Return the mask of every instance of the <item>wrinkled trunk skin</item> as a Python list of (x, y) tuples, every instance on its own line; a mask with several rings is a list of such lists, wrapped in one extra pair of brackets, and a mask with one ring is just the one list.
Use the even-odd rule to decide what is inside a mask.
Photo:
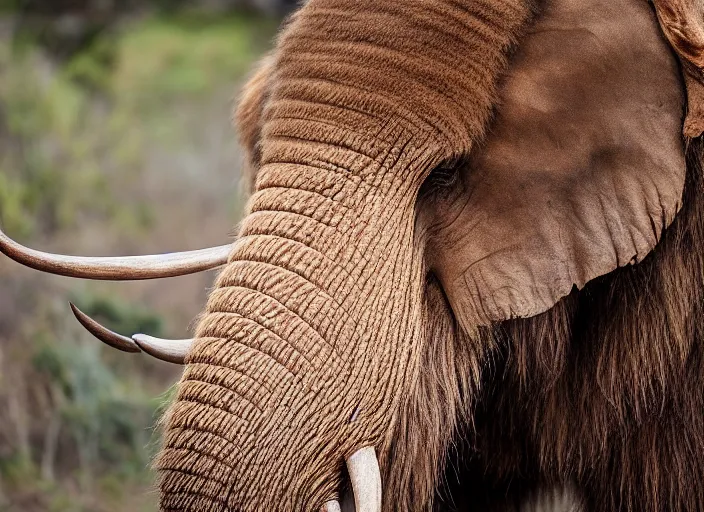
[[(165, 476), (164, 487), (172, 478), (222, 506), (208, 510), (249, 510), (247, 504), (261, 503), (260, 510), (308, 510), (313, 502), (321, 504), (337, 491), (344, 457), (367, 444), (378, 445), (386, 431), (398, 389), (408, 386), (406, 373), (394, 370), (408, 367), (417, 341), (413, 327), (418, 325), (419, 311), (411, 309), (407, 295), (421, 286), (421, 262), (412, 260), (413, 216), (408, 214), (406, 186), (394, 183), (395, 192), (381, 193), (360, 178), (339, 178), (337, 170), (274, 162), (262, 168), (262, 179), (228, 266), (219, 278), (198, 333), (201, 339), (188, 362), (166, 441), (168, 449), (159, 466), (177, 470)], [(194, 496), (166, 496), (163, 508), (182, 509)], [(296, 143), (282, 142), (278, 160), (295, 157)], [(177, 472), (184, 464), (195, 474), (189, 477)], [(392, 215), (378, 216), (378, 206), (384, 204)], [(343, 166), (330, 156), (326, 165)], [(273, 474), (282, 480), (272, 486)]]
[[(384, 471), (393, 422), (417, 378), (424, 339), (422, 294), (425, 281), (420, 235), (414, 231), (416, 194), (431, 168), (468, 150), (488, 119), (506, 48), (529, 15), (525, 2), (469, 2), (426, 12), (422, 2), (408, 2), (414, 9), (398, 10), (395, 2), (371, 0), (353, 4), (362, 17), (343, 19), (350, 1), (312, 0), (302, 9), (280, 42), (276, 56), (276, 75), (260, 142), (262, 153), (256, 188), (229, 263), (218, 279), (197, 332), (198, 340), (189, 358), (176, 401), (169, 414), (164, 447), (157, 463), (161, 476), (161, 509), (196, 511), (314, 511), (342, 490), (344, 458), (363, 446), (375, 445)], [(389, 34), (389, 23), (417, 32), (417, 41)], [(456, 63), (447, 47), (478, 55), (476, 61)], [(451, 12), (455, 24), (448, 29), (444, 17)], [(393, 510), (393, 502), (386, 499), (385, 510)]]

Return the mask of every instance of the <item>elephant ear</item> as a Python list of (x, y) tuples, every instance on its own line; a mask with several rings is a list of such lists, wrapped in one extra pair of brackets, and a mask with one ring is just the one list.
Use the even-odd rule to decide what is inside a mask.
[(517, 317), (529, 317), (545, 311), (572, 290), (619, 267), (640, 262), (654, 247), (680, 208), (686, 171), (684, 143), (681, 133), (684, 113), (683, 85), (677, 62), (660, 30), (653, 10), (642, 0), (553, 0), (519, 44), (502, 84), (495, 118), (483, 147), (477, 148), (460, 169), (453, 185), (437, 188), (422, 198), (420, 214), (429, 228), (428, 262), (442, 283), (455, 314), (464, 328)]
[(245, 167), (243, 171), (243, 180), (249, 194), (253, 192), (260, 160), (260, 151), (259, 144), (261, 131), (263, 123), (264, 110), (269, 94), (270, 77), (273, 67), (273, 56), (265, 56), (260, 62), (254, 73), (244, 87), (234, 114), (234, 123), (239, 131), (239, 139), (245, 153)]
[(663, 32), (679, 57), (684, 72), (687, 94), (687, 115), (684, 125), (684, 134), (689, 137), (699, 137), (704, 131), (704, 3), (700, 0), (653, 0)]

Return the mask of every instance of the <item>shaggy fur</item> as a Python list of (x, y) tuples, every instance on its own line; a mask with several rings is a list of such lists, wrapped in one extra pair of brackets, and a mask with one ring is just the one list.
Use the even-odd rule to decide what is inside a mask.
[[(174, 404), (165, 415), (164, 445), (155, 464), (160, 473), (161, 511), (190, 512), (310, 511), (346, 493), (345, 459), (363, 447), (374, 446), (383, 478), (383, 511), (530, 511), (552, 506), (592, 512), (704, 512), (704, 140), (679, 136), (701, 134), (704, 129), (704, 30), (701, 0), (654, 0), (665, 35), (660, 33), (651, 5), (641, 0), (544, 0), (538, 20), (534, 0), (309, 0), (292, 20), (247, 87), (236, 116), (248, 158), (249, 210), (201, 318)], [(681, 70), (664, 36), (680, 58)]]
[(256, 174), (261, 160), (261, 150), (259, 143), (263, 120), (264, 108), (269, 95), (270, 79), (274, 62), (274, 56), (269, 56), (262, 59), (245, 86), (238, 101), (236, 110), (233, 114), (233, 124), (239, 131), (239, 137), (240, 143), (245, 152), (244, 159), (244, 167), (242, 171), (242, 182), (246, 190), (247, 195), (251, 195), (255, 189)]
[[(584, 290), (572, 294), (548, 312), (537, 317), (504, 323), (487, 334), (496, 348), (493, 370), (485, 373), (470, 436), (457, 435), (450, 444), (460, 445), (446, 476), (459, 511), (482, 510), (509, 495), (508, 503), (518, 503), (538, 486), (575, 483), (588, 511), (704, 511), (704, 351), (702, 325), (704, 290), (704, 218), (703, 143), (698, 138), (688, 148), (688, 174), (683, 209), (651, 256), (639, 265), (620, 269), (589, 284)], [(431, 380), (446, 374), (446, 368), (429, 376)], [(451, 386), (452, 379), (442, 379), (443, 386)], [(445, 401), (434, 405), (444, 410)]]
[(429, 337), (421, 377), (394, 429), (391, 456), (392, 463), (384, 478), (385, 490), (394, 496), (399, 510), (424, 510), (431, 508), (435, 493), (437, 510), (478, 511), (522, 511), (538, 489), (554, 486), (573, 487), (588, 511), (704, 511), (704, 349), (701, 319), (704, 307), (704, 213), (704, 144), (697, 138), (688, 147), (688, 170), (683, 209), (654, 252), (640, 265), (620, 269), (589, 284), (583, 291), (576, 291), (546, 313), (533, 318), (507, 322), (492, 329), (479, 329), (470, 337), (461, 339), (436, 280), (428, 283)]

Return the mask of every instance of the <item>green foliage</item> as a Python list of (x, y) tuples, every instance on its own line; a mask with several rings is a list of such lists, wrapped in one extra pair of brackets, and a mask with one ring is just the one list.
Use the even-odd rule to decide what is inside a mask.
[[(149, 228), (153, 215), (146, 204), (133, 204), (131, 208), (121, 208), (110, 190), (108, 169), (122, 166), (139, 167), (147, 146), (153, 139), (178, 145), (178, 130), (173, 118), (164, 116), (164, 108), (178, 97), (203, 94), (220, 84), (233, 84), (247, 69), (254, 55), (269, 43), (275, 28), (274, 21), (247, 16), (203, 17), (172, 16), (142, 19), (119, 37), (107, 34), (73, 57), (57, 72), (30, 46), (14, 52), (8, 45), (0, 45), (0, 69), (4, 72), (0, 85), (0, 129), (3, 123), (12, 143), (0, 160), (0, 220), (8, 231), (27, 237), (37, 232), (50, 233), (73, 226), (88, 213), (93, 218), (115, 217), (119, 227), (129, 232)], [(103, 115), (95, 115), (96, 105), (100, 109), (107, 105)]]
[[(95, 466), (99, 462), (118, 472), (135, 473), (146, 466), (150, 455), (146, 450), (151, 434), (137, 426), (151, 424), (155, 421), (158, 405), (139, 386), (139, 381), (121, 381), (104, 359), (105, 347), (91, 339), (86, 343), (69, 338), (56, 340), (55, 335), (40, 331), (35, 336), (37, 349), (33, 359), (34, 368), (56, 392), (52, 395), (54, 403), (59, 409), (66, 431), (73, 437), (85, 463)], [(159, 317), (119, 301), (98, 297), (79, 300), (80, 306), (93, 317), (109, 319), (109, 325), (116, 325), (128, 332), (139, 332), (145, 329), (159, 332), (161, 324)]]
[[(48, 397), (42, 414), (56, 418), (60, 427), (57, 443), (58, 451), (65, 454), (51, 463), (62, 473), (71, 472), (84, 493), (89, 490), (100, 495), (104, 505), (98, 510), (112, 510), (124, 501), (125, 488), (136, 485), (142, 486), (152, 480), (147, 467), (158, 445), (152, 429), (144, 426), (153, 425), (170, 398), (169, 393), (155, 400), (144, 390), (139, 375), (127, 380), (119, 377), (106, 358), (107, 349), (83, 332), (56, 328), (49, 332), (39, 322), (32, 336), (35, 349), (31, 360), (36, 384), (45, 389)], [(27, 457), (15, 452), (11, 457), (0, 457), (0, 481), (6, 481), (25, 496), (34, 496), (42, 502), (41, 510), (72, 511), (97, 510), (87, 494), (79, 500), (65, 485), (46, 478), (44, 466), (47, 448), (46, 442)], [(119, 301), (103, 297), (78, 296), (76, 300), (93, 316), (110, 318), (112, 323), (128, 329), (159, 329), (161, 322), (157, 316)], [(57, 332), (65, 333), (57, 340)], [(74, 456), (64, 455), (73, 452)]]
[(118, 74), (112, 85), (117, 94), (131, 92), (130, 99), (140, 106), (151, 105), (156, 101), (166, 101), (170, 95), (204, 93), (218, 83), (240, 77), (248, 68), (251, 63), (253, 54), (260, 53), (262, 47), (267, 45), (274, 32), (275, 25), (272, 21), (254, 17), (238, 15), (220, 18), (172, 16), (143, 21), (136, 29), (125, 34), (119, 44)]
[[(30, 246), (60, 241), (80, 230), (102, 237), (94, 246), (146, 233), (156, 217), (139, 177), (156, 148), (182, 145), (192, 134), (181, 124), (197, 122), (199, 111), (215, 90), (231, 93), (256, 56), (268, 47), (276, 28), (275, 22), (246, 15), (190, 16), (165, 12), (130, 21), (123, 32), (104, 31), (61, 63), (54, 60), (25, 32), (21, 44), (0, 43), (0, 225)], [(11, 378), (0, 378), (0, 408), (4, 409), (14, 395), (22, 408), (11, 421), (0, 414), (0, 511), (93, 511), (140, 510), (154, 499), (136, 499), (150, 480), (148, 464), (159, 443), (152, 427), (174, 395), (175, 387), (155, 400), (152, 389), (163, 389), (174, 373), (149, 371), (157, 364), (139, 356), (116, 353), (85, 334), (66, 313), (65, 300), (58, 311), (51, 301), (51, 292), (18, 278), (14, 285), (21, 290), (26, 310), (0, 342), (0, 372), (14, 364), (27, 387), (16, 395)], [(162, 335), (162, 319), (136, 304), (110, 296), (72, 292), (70, 297), (81, 309), (117, 332)], [(13, 436), (25, 427), (27, 450)], [(51, 456), (52, 422), (57, 425), (55, 455)], [(8, 509), (3, 496), (9, 494), (11, 505)], [(22, 424), (22, 414), (32, 421)], [(10, 349), (3, 345), (9, 336)]]
[(63, 71), (65, 78), (90, 90), (105, 91), (110, 88), (110, 80), (115, 64), (117, 48), (114, 35), (108, 34), (95, 40), (91, 46), (74, 56), (66, 65)]
[(13, 483), (18, 484), (25, 481), (38, 479), (37, 469), (30, 459), (15, 452), (9, 456), (0, 458), (0, 475), (5, 479)]
[(113, 204), (106, 195), (105, 178), (100, 171), (98, 145), (94, 135), (90, 135), (91, 128), (84, 123), (85, 115), (90, 106), (89, 98), (80, 87), (60, 76), (42, 81), (42, 63), (35, 54), (29, 53), (18, 56), (3, 47), (0, 51), (0, 67), (8, 71), (0, 85), (0, 101), (4, 117), (0, 119), (9, 135), (9, 146), (0, 162), (0, 218), (9, 229), (16, 229), (24, 235), (30, 235), (38, 229), (51, 232), (72, 224), (80, 211), (89, 210), (106, 214)]

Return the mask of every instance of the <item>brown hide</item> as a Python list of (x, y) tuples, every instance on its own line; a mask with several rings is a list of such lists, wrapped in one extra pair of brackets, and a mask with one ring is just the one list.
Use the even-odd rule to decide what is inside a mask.
[(704, 323), (704, 207), (703, 140), (697, 138), (687, 146), (688, 169), (682, 209), (650, 255), (640, 264), (624, 267), (588, 283), (582, 291), (575, 291), (543, 315), (503, 323), (490, 329), (500, 348), (485, 375), (485, 384), (472, 417), (476, 435), (459, 490), (453, 496), (455, 502), (467, 503), (456, 510), (463, 512), (496, 510), (479, 505), (485, 494), (516, 497), (530, 490), (530, 482), (553, 483), (575, 482), (586, 512), (704, 511)]
[(680, 207), (685, 172), (684, 145), (680, 135), (684, 105), (678, 66), (658, 28), (656, 19), (648, 3), (630, 0), (585, 2), (578, 0), (552, 1), (518, 49), (503, 84), (497, 116), (484, 146), (473, 153), (452, 188), (439, 196), (428, 214), (433, 233), (428, 254), (460, 322), (465, 326), (533, 315), (546, 311), (575, 286), (581, 288), (589, 281), (619, 267), (641, 261), (653, 248)]
[[(704, 150), (704, 122), (704, 0), (308, 0), (286, 28), (247, 86), (236, 115), (249, 166), (245, 174), (252, 196), (227, 261), (214, 286), (187, 355), (177, 398), (166, 414), (164, 444), (155, 464), (160, 473), (160, 507), (163, 512), (307, 512), (342, 497), (352, 479), (356, 495), (379, 496), (378, 490), (354, 484), (360, 472), (382, 480), (381, 511), (494, 510), (527, 495), (540, 485), (573, 486), (579, 500), (589, 512), (704, 511)], [(371, 446), (377, 458), (363, 471), (345, 470), (345, 460)], [(38, 261), (35, 251), (26, 251), (25, 263)]]

